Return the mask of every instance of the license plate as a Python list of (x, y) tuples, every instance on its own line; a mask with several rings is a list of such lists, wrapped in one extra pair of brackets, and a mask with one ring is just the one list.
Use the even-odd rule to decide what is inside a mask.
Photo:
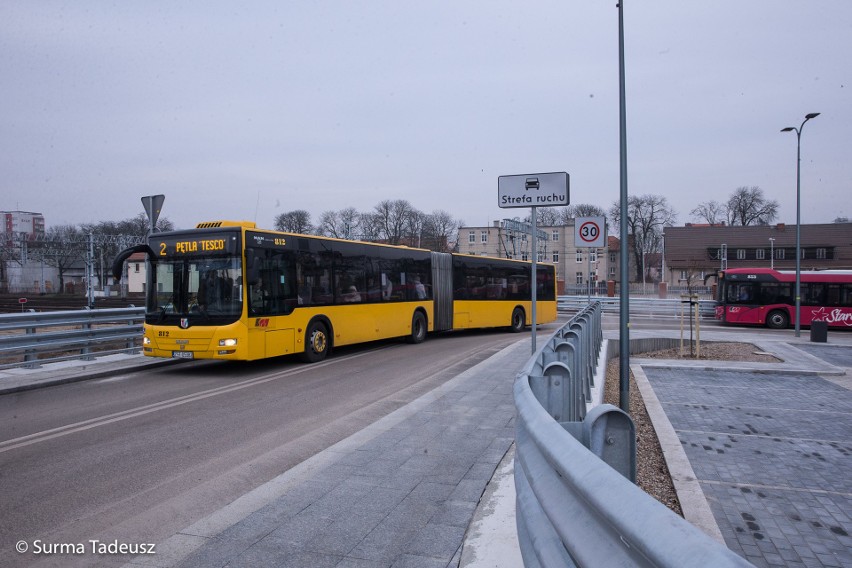
[(193, 352), (189, 351), (173, 351), (172, 356), (173, 358), (184, 359), (192, 359), (195, 357), (194, 356)]

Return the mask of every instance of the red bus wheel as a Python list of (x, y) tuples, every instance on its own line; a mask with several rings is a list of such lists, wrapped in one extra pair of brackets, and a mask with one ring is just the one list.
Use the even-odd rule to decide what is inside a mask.
[(778, 310), (774, 310), (767, 315), (766, 322), (767, 327), (774, 329), (786, 329), (789, 324), (789, 315), (784, 311)]

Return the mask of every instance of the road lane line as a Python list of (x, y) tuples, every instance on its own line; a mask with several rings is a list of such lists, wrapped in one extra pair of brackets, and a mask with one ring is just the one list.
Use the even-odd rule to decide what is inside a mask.
[(166, 400), (58, 427), (0, 442), (0, 453), (27, 446), (79, 432), (194, 402), (219, 395), (237, 391), (280, 379), (290, 377), (311, 370), (344, 362), (371, 354), (376, 350), (368, 351), (354, 354), (263, 376), (248, 380)]

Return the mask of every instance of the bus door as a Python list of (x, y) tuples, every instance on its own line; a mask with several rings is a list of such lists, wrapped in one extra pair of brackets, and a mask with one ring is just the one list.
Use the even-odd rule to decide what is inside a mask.
[(725, 291), (726, 295), (724, 299), (725, 307), (724, 321), (732, 323), (751, 323), (753, 324), (762, 323), (765, 314), (758, 299), (759, 288), (759, 284), (755, 282), (740, 282), (728, 281)]

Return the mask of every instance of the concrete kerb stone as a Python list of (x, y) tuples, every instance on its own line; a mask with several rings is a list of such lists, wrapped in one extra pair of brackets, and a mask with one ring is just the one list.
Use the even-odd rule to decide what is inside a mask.
[(131, 372), (168, 365), (181, 363), (181, 361), (168, 359), (155, 359), (136, 354), (115, 354), (96, 357), (91, 360), (78, 359), (55, 363), (48, 363), (36, 368), (14, 367), (0, 371), (0, 395), (26, 391), (53, 385), (58, 385), (112, 376), (124, 371)]
[(663, 453), (685, 519), (721, 544), (725, 544), (723, 535), (713, 515), (711, 508), (675, 431), (644, 372), (641, 365), (633, 363), (630, 367)]

